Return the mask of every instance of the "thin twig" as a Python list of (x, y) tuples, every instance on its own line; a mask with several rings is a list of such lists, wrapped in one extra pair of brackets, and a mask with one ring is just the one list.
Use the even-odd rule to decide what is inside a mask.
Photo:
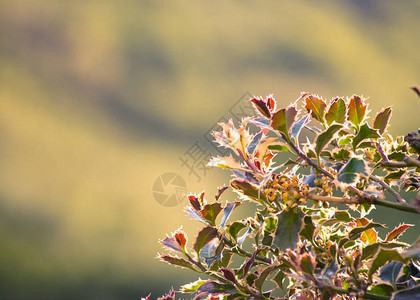
[(370, 179), (380, 184), (383, 188), (389, 192), (395, 197), (398, 202), (405, 202), (405, 200), (401, 197), (402, 196), (398, 193), (387, 184), (387, 183), (373, 175), (369, 176)]

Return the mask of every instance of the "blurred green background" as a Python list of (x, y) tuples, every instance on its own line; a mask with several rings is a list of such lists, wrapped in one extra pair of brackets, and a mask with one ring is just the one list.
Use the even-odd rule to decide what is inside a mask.
[[(272, 93), (282, 106), (294, 101), (301, 91), (317, 93), (327, 98), (360, 94), (370, 97), (370, 107), (374, 112), (393, 104), (392, 134), (403, 135), (419, 128), (420, 101), (408, 87), (420, 83), (420, 1), (269, 1), (258, 4), (252, 1), (106, 1), (0, 0), (0, 299), (137, 299), (152, 292), (154, 297), (193, 278), (195, 274), (169, 266), (156, 260), (157, 251), (163, 251), (157, 240), (181, 226), (193, 237), (199, 224), (189, 221), (182, 209), (186, 202), (174, 207), (163, 207), (153, 199), (152, 186), (155, 179), (165, 172), (176, 172), (186, 180), (188, 191), (197, 193), (206, 190), (210, 198), (228, 178), (227, 172), (209, 169), (200, 182), (180, 163), (179, 158), (215, 124), (246, 92), (263, 96)], [(380, 221), (396, 224), (403, 221), (418, 223), (417, 217), (377, 211)], [(405, 237), (414, 240), (416, 231)]]

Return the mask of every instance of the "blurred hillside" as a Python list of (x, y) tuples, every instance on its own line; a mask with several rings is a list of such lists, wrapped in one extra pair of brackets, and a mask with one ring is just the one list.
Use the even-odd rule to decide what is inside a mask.
[[(360, 94), (370, 97), (370, 108), (375, 111), (392, 104), (394, 108), (391, 133), (401, 135), (419, 128), (420, 101), (408, 87), (420, 83), (419, 28), (420, 1), (307, 1), (269, 2), (259, 5), (251, 1), (211, 2), (101, 1), (1, 0), (0, 25), (0, 238), (0, 299), (137, 299), (151, 292), (156, 296), (196, 276), (173, 268), (155, 260), (157, 252), (162, 250), (157, 240), (181, 226), (192, 234), (198, 225), (185, 217), (182, 208), (185, 202), (173, 208), (161, 206), (152, 199), (153, 181), (164, 172), (178, 172), (187, 182), (188, 190), (197, 193), (205, 189), (210, 197), (228, 177), (227, 173), (211, 169), (199, 183), (180, 163), (179, 158), (198, 140), (247, 92), (263, 96), (272, 93), (283, 106), (296, 99), (301, 91), (317, 93), (327, 98)], [(395, 225), (401, 221), (395, 214), (391, 221), (380, 211), (383, 220)], [(405, 222), (417, 223), (415, 216)]]

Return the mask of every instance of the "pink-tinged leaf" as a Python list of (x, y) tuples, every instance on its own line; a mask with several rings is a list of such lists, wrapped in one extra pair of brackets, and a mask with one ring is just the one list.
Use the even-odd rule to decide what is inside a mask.
[(166, 247), (171, 250), (175, 250), (177, 252), (181, 252), (181, 253), (186, 251), (185, 248), (187, 240), (187, 238), (184, 232), (180, 229), (179, 229), (173, 233), (171, 237), (166, 237), (165, 239), (161, 240), (161, 243)]
[(401, 224), (393, 229), (392, 231), (388, 233), (385, 239), (385, 242), (389, 242), (390, 241), (395, 240), (408, 229), (408, 228), (414, 226), (410, 224)]
[(200, 253), (201, 248), (207, 244), (212, 240), (218, 236), (218, 230), (212, 226), (208, 226), (204, 228), (199, 232), (193, 247), (196, 252)]
[(313, 118), (317, 120), (321, 123), (324, 124), (325, 122), (324, 118), (326, 106), (326, 104), (323, 100), (323, 99), (319, 97), (314, 95), (311, 95), (304, 99), (306, 103), (305, 108), (309, 111), (310, 111)]
[(359, 239), (366, 244), (371, 244), (376, 243), (377, 239), (377, 233), (375, 229), (371, 228), (363, 232)]
[(258, 167), (259, 170), (261, 166), (268, 167), (269, 163), (270, 163), (273, 156), (270, 150), (269, 151), (269, 146), (273, 144), (276, 139), (277, 138), (267, 138), (263, 140), (256, 146), (255, 152), (254, 150), (254, 155), (257, 159), (259, 163), (259, 169)]
[(267, 96), (266, 100), (267, 106), (270, 111), (270, 112), (274, 112), (276, 110), (277, 104), (272, 94), (268, 95), (270, 96)]
[(267, 105), (267, 102), (265, 101), (260, 97), (257, 97), (250, 100), (248, 100), (252, 103), (256, 110), (261, 116), (269, 118), (271, 117), (270, 111)]
[(195, 270), (191, 262), (187, 261), (186, 260), (175, 256), (175, 257), (167, 255), (161, 255), (159, 258), (164, 261), (168, 263), (173, 265), (191, 269), (194, 270)]
[(218, 167), (228, 169), (235, 169), (244, 170), (245, 168), (238, 162), (234, 159), (232, 155), (227, 156), (229, 157), (224, 157), (216, 156), (218, 157), (213, 157), (206, 166), (209, 167)]
[(286, 139), (289, 139), (289, 130), (292, 126), (295, 120), (296, 114), (297, 116), (297, 111), (295, 106), (289, 106), (289, 107), (281, 109), (275, 112), (272, 116), (270, 124), (272, 128), (279, 131), (285, 135)]
[(169, 293), (158, 298), (156, 299), (159, 300), (175, 300), (175, 292), (172, 288)]
[(378, 129), (380, 134), (383, 134), (388, 126), (389, 120), (392, 114), (392, 109), (391, 107), (387, 107), (387, 108), (382, 109), (375, 117), (373, 120), (372, 125), (373, 128)]
[(367, 108), (367, 104), (365, 104), (365, 99), (361, 98), (360, 96), (354, 95), (350, 98), (350, 100), (348, 106), (348, 120), (357, 128), (355, 129), (359, 129), (359, 126), (363, 121), (365, 117)]
[(325, 118), (328, 125), (332, 124), (334, 121), (338, 123), (344, 123), (346, 116), (346, 106), (345, 101), (341, 98), (337, 98), (333, 100), (329, 106), (328, 110), (325, 115)]
[(141, 300), (150, 300), (150, 298), (151, 294), (150, 294), (146, 297), (142, 297)]
[(314, 276), (314, 272), (316, 264), (315, 257), (310, 253), (305, 253), (300, 256), (300, 268), (302, 271), (304, 273), (312, 277)]
[(205, 205), (201, 212), (202, 217), (207, 220), (210, 224), (211, 225), (215, 226), (215, 221), (218, 215), (222, 209), (222, 207), (220, 203), (217, 202), (215, 203)]
[(234, 273), (230, 270), (225, 268), (222, 268), (218, 270), (222, 272), (224, 277), (228, 280), (234, 283), (236, 282), (236, 277)]

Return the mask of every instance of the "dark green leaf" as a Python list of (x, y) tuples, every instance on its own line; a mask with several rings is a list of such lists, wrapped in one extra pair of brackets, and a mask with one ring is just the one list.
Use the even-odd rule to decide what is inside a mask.
[(280, 270), (274, 277), (272, 280), (282, 291), (282, 292), (286, 294), (286, 292), (283, 285), (283, 282), (286, 277), (286, 275), (284, 271)]
[(341, 183), (347, 184), (351, 184), (355, 183), (361, 174), (367, 176), (367, 167), (364, 160), (363, 160), (359, 158), (352, 158), (348, 160), (348, 161), (340, 170), (337, 176), (337, 180)]
[(255, 280), (254, 285), (257, 288), (261, 291), (262, 289), (262, 287), (266, 279), (270, 274), (272, 271), (276, 269), (276, 266), (269, 266), (265, 268), (258, 274), (258, 278)]
[(193, 247), (196, 252), (200, 253), (201, 248), (207, 244), (212, 240), (218, 236), (218, 232), (216, 228), (209, 226), (208, 226), (204, 228), (199, 232)]
[(294, 213), (292, 209), (291, 211), (283, 211), (279, 214), (277, 216), (278, 219), (276, 232), (274, 237), (273, 244), (277, 246), (280, 250), (284, 250), (288, 248), (293, 249), (296, 247), (299, 235), (302, 228), (304, 214), (300, 209), (298, 213)]
[(387, 108), (382, 109), (375, 117), (373, 120), (372, 125), (373, 128), (378, 129), (380, 134), (383, 134), (385, 131), (387, 127), (392, 113), (392, 109), (391, 107), (387, 107)]
[(346, 105), (344, 100), (340, 98), (337, 98), (332, 101), (326, 114), (325, 113), (325, 118), (326, 120), (328, 125), (329, 125), (335, 121), (335, 122), (340, 123), (344, 123), (346, 115)]
[(300, 230), (300, 235), (305, 238), (309, 241), (312, 241), (315, 229), (315, 227), (312, 221), (312, 217), (310, 216), (305, 216), (303, 220), (303, 227), (301, 231)]
[(386, 243), (382, 242), (378, 242), (373, 244), (365, 246), (362, 251), (362, 255), (361, 259), (364, 260), (369, 259), (374, 256), (378, 252), (380, 248), (386, 248), (391, 249), (401, 247), (406, 247), (407, 245), (408, 244), (397, 242)]
[(337, 149), (336, 147), (332, 152), (332, 157), (336, 160), (348, 160), (350, 157), (350, 151), (347, 150), (343, 148)]
[(396, 286), (398, 278), (402, 275), (401, 272), (404, 266), (404, 264), (398, 261), (392, 261), (382, 267), (378, 276), (381, 280), (391, 285), (396, 291), (397, 287), (398, 286)]
[(209, 225), (215, 226), (215, 221), (218, 215), (222, 209), (222, 207), (220, 203), (216, 202), (217, 203), (208, 204), (202, 209), (201, 213), (203, 218), (204, 218), (211, 224)]
[(370, 290), (368, 290), (370, 294), (385, 296), (390, 296), (393, 291), (393, 289), (391, 286), (384, 284), (374, 285)]
[(318, 135), (315, 141), (315, 151), (317, 155), (318, 156), (328, 143), (333, 139), (335, 135), (343, 126), (344, 125), (338, 124), (332, 124), (327, 130), (322, 133)]
[(355, 129), (359, 129), (359, 126), (363, 121), (366, 114), (367, 105), (365, 104), (365, 100), (360, 97), (356, 95), (353, 95), (350, 100), (348, 106), (348, 120), (357, 128)]
[(392, 160), (401, 161), (406, 157), (406, 153), (405, 153), (401, 151), (395, 151), (388, 155), (388, 159)]
[(368, 138), (375, 139), (379, 137), (381, 137), (380, 136), (377, 129), (371, 129), (365, 122), (360, 128), (360, 129), (357, 134), (353, 139), (352, 143), (353, 149), (357, 149), (356, 148), (360, 143), (362, 141)]
[(313, 118), (324, 124), (324, 117), (326, 105), (326, 103), (322, 100), (323, 99), (313, 95), (309, 95), (305, 100), (306, 104), (305, 107), (308, 111), (311, 111), (311, 114)]
[(404, 263), (405, 263), (409, 260), (407, 258), (403, 258), (399, 252), (397, 250), (393, 249), (388, 249), (380, 248), (379, 250), (374, 257), (370, 265), (368, 273), (369, 279), (371, 279), (373, 274), (380, 268), (386, 264), (388, 262), (394, 260), (394, 261), (398, 261)]

